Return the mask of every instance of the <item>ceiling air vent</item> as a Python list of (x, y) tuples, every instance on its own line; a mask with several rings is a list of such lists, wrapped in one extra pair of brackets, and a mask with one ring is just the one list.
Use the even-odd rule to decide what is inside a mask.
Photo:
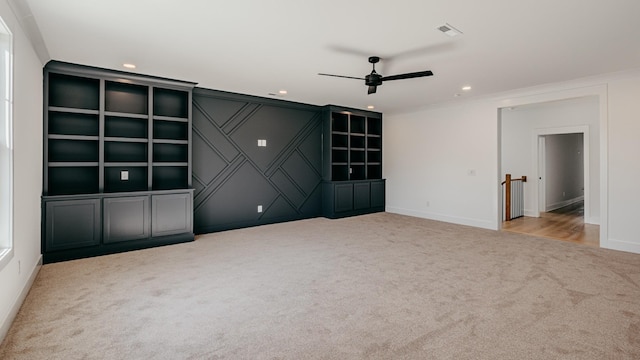
[(444, 25), (438, 27), (437, 30), (438, 30), (442, 32), (446, 35), (450, 37), (454, 37), (463, 33), (447, 23), (446, 22)]

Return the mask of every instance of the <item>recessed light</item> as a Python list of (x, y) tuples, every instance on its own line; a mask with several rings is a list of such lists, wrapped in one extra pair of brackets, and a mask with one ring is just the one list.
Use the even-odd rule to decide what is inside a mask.
[(287, 91), (285, 90), (279, 90), (279, 94), (285, 95), (286, 93), (287, 95)]
[(368, 104), (367, 109), (373, 109), (376, 108), (372, 105), (369, 105)]
[(125, 63), (124, 62), (123, 67), (130, 69), (135, 69), (137, 65), (129, 63)]
[(471, 90), (471, 86), (466, 86), (462, 87), (463, 92), (464, 91), (467, 91)]

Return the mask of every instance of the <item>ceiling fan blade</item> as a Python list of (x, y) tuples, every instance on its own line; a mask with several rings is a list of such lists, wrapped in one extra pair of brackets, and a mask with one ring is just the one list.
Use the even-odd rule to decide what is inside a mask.
[(368, 94), (376, 93), (377, 87), (378, 86), (369, 86), (368, 89)]
[(345, 78), (361, 80), (365, 80), (364, 78), (348, 76), (338, 75), (322, 73), (318, 73), (318, 75), (325, 76), (337, 77), (341, 78)]
[(359, 57), (369, 57), (372, 52), (360, 49), (358, 49), (351, 47), (340, 45), (329, 45), (328, 47), (330, 50), (345, 54), (351, 55), (355, 55)]
[(390, 76), (382, 77), (382, 81), (394, 80), (403, 79), (408, 79), (412, 78), (428, 76), (432, 76), (433, 75), (432, 71), (422, 71), (420, 72), (407, 73), (403, 74), (395, 75)]

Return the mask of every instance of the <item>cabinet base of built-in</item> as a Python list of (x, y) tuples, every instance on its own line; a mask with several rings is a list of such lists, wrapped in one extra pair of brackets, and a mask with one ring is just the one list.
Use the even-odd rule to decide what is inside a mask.
[(177, 243), (194, 241), (192, 214), (193, 188), (183, 190), (151, 191), (105, 194), (50, 196), (43, 197), (43, 261), (47, 263), (115, 253)]

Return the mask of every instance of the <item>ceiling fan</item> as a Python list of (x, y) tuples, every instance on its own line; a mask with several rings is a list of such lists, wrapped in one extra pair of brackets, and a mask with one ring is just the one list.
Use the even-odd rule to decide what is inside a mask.
[(368, 87), (368, 94), (376, 93), (377, 86), (382, 85), (383, 81), (406, 79), (429, 76), (433, 75), (431, 70), (416, 72), (401, 74), (389, 76), (383, 76), (377, 73), (375, 69), (375, 64), (380, 61), (380, 57), (376, 56), (372, 56), (367, 60), (372, 64), (373, 68), (371, 73), (363, 78), (339, 75), (320, 73), (317, 75), (336, 77), (354, 79), (361, 80), (365, 80), (365, 83)]

